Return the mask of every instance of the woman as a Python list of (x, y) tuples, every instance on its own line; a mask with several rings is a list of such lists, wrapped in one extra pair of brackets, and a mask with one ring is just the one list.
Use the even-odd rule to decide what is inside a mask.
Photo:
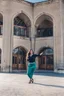
[(41, 56), (43, 54), (41, 53), (40, 55), (34, 54), (33, 50), (31, 48), (28, 54), (27, 59), (27, 60), (29, 63), (28, 62), (28, 67), (27, 74), (30, 79), (29, 83), (33, 83), (34, 82), (33, 77), (34, 72), (36, 68), (36, 64), (35, 59), (37, 56)]

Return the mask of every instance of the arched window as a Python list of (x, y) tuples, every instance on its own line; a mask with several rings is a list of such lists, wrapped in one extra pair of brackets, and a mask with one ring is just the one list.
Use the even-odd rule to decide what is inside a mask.
[(36, 36), (39, 37), (52, 37), (53, 35), (53, 22), (52, 18), (46, 15), (41, 15), (43, 16), (39, 17), (37, 21), (35, 27), (36, 25), (37, 31), (37, 32)]
[(48, 37), (53, 36), (53, 27), (51, 22), (47, 20), (44, 20), (41, 24), (37, 29), (37, 37)]
[(22, 14), (24, 13), (20, 14), (16, 17), (14, 19), (14, 35), (19, 36), (25, 37), (29, 37), (30, 27), (31, 26), (29, 18), (24, 14)]
[(53, 53), (53, 49), (49, 48), (43, 51), (43, 55), (52, 55)]

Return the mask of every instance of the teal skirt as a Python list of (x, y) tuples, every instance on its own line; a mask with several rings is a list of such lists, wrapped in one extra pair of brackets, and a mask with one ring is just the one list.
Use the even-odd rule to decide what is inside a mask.
[(36, 68), (36, 62), (32, 62), (34, 63), (29, 63), (28, 65), (27, 74), (30, 79), (33, 77), (34, 72)]

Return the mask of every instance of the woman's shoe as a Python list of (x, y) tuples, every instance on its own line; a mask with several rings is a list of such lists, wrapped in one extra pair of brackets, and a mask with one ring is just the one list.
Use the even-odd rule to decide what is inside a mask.
[(34, 80), (32, 79), (30, 79), (29, 84), (32, 83), (34, 83)]
[(32, 83), (34, 83), (34, 80), (32, 78)]
[(32, 82), (32, 79), (30, 79), (29, 84)]

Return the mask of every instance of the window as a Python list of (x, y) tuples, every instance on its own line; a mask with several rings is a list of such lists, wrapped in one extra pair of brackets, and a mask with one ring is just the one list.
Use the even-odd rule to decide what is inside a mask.
[(14, 35), (19, 36), (21, 36), (28, 37), (26, 29), (26, 27), (14, 26)]
[(53, 28), (42, 28), (40, 29), (41, 28), (37, 29), (37, 37), (49, 37), (53, 36)]
[(53, 50), (50, 48), (48, 49), (47, 49), (43, 51), (43, 55), (52, 55), (53, 54)]
[(22, 19), (18, 16), (14, 19), (14, 35), (19, 36), (25, 37), (29, 37), (29, 34), (28, 29), (26, 25)]
[[(37, 29), (37, 37), (49, 37), (53, 36), (53, 22), (49, 20), (45, 19), (42, 21), (41, 22), (38, 26)], [(47, 17), (47, 18), (51, 19), (47, 16), (42, 17), (44, 18)], [(42, 18), (41, 17), (41, 19), (42, 19)]]

